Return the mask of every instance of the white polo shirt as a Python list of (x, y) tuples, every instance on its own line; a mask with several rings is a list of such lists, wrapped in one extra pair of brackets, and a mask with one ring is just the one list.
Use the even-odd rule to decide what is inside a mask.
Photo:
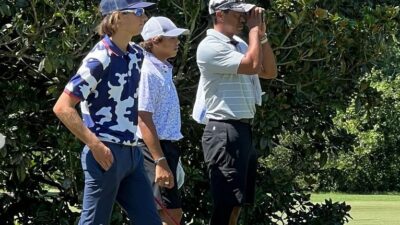
[[(255, 104), (261, 104), (261, 90), (258, 75), (245, 75), (237, 73), (241, 61), (247, 51), (248, 45), (243, 40), (236, 36), (232, 37), (238, 42), (236, 46), (230, 43), (232, 39), (213, 29), (208, 29), (206, 38), (202, 40), (197, 49), (197, 62), (201, 75), (200, 81), (197, 94), (193, 117), (198, 121), (203, 119), (196, 119), (196, 109), (200, 118), (203, 114), (208, 119), (222, 120), (233, 119), (254, 118), (256, 110)], [(201, 110), (201, 98), (204, 98), (205, 109)]]
[[(152, 112), (152, 118), (160, 140), (178, 140), (182, 138), (181, 129), (181, 120), (179, 100), (175, 85), (174, 85), (172, 77), (172, 65), (167, 62), (163, 62), (158, 59), (151, 53), (145, 52), (145, 56), (142, 67), (139, 85), (139, 98), (138, 111)], [(143, 138), (139, 128), (137, 134), (139, 138)]]

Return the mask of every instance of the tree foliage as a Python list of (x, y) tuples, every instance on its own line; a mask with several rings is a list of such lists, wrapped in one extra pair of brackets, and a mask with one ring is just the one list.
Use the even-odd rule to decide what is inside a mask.
[(399, 46), (390, 49), (392, 57), (387, 58), (381, 67), (378, 66), (361, 78), (358, 85), (359, 89), (358, 95), (353, 95), (351, 103), (347, 109), (339, 112), (335, 120), (336, 125), (345, 129), (351, 134), (355, 136), (356, 140), (352, 145), (350, 153), (341, 153), (331, 159), (327, 165), (323, 174), (323, 181), (320, 188), (327, 190), (335, 190), (351, 192), (370, 192), (399, 191), (400, 187), (399, 173), (400, 173), (399, 151), (400, 141), (400, 119), (400, 68), (398, 64), (400, 57)]
[[(398, 95), (390, 95), (392, 91), (398, 93), (398, 85), (384, 86), (393, 81), (398, 82), (398, 78), (387, 78), (385, 74), (393, 67), (389, 65), (387, 70), (380, 70), (390, 52), (387, 47), (397, 43), (399, 24), (399, 8), (395, 0), (365, 1), (337, 0), (277, 0), (273, 1), (252, 1), (266, 8), (270, 41), (279, 62), (279, 75), (276, 80), (262, 82), (264, 91), (263, 106), (259, 108), (255, 122), (254, 135), (260, 155), (257, 201), (255, 206), (247, 209), (241, 219), (241, 224), (277, 224), (279, 220), (287, 224), (342, 224), (347, 220), (350, 207), (343, 203), (328, 201), (318, 204), (311, 203), (307, 193), (319, 184), (333, 184), (323, 179), (330, 178), (338, 163), (330, 167), (331, 158), (356, 154), (358, 150), (375, 152), (374, 157), (388, 160), (368, 160), (376, 165), (376, 173), (384, 161), (395, 165), (398, 159), (389, 150), (398, 146), (399, 138), (389, 132), (394, 129), (398, 133), (398, 121), (387, 122), (398, 117), (398, 111), (392, 111), (394, 104), (398, 104)], [(79, 157), (82, 146), (59, 122), (51, 111), (52, 106), (68, 80), (74, 73), (86, 53), (99, 38), (94, 31), (100, 17), (97, 12), (98, 1), (80, 0), (51, 1), (47, 0), (0, 0), (0, 95), (0, 130), (7, 138), (6, 146), (0, 150), (0, 200), (2, 224), (69, 224), (73, 224), (79, 215), (72, 207), (80, 208), (83, 181)], [(154, 9), (152, 14), (169, 16), (179, 26), (190, 28), (192, 34), (182, 40), (180, 53), (174, 61), (175, 67), (174, 75), (181, 103), (184, 139), (179, 144), (183, 151), (183, 161), (187, 174), (184, 196), (185, 220), (198, 224), (205, 224), (210, 214), (210, 199), (206, 174), (200, 145), (202, 126), (195, 124), (190, 117), (199, 75), (195, 60), (195, 51), (209, 24), (206, 0), (158, 0), (158, 9)], [(117, 224), (124, 220), (119, 214), (114, 214), (113, 223)], [(371, 108), (370, 96), (380, 101)], [(392, 141), (383, 149), (382, 141), (386, 142), (386, 137)], [(369, 134), (373, 140), (364, 145), (362, 141), (368, 141)], [(369, 125), (385, 123), (377, 128)]]

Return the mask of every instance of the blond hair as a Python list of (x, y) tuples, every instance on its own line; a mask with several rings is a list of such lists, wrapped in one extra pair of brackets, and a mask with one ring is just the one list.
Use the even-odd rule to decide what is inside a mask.
[(148, 52), (151, 52), (152, 54), (152, 50), (154, 46), (154, 44), (156, 44), (160, 43), (163, 39), (163, 37), (162, 36), (158, 36), (153, 38), (152, 38), (146, 41), (141, 42), (139, 45), (143, 48)]
[(117, 32), (118, 28), (118, 23), (120, 19), (121, 12), (117, 11), (115, 11), (110, 14), (105, 16), (97, 27), (97, 31), (100, 36), (109, 35), (107, 36), (112, 36)]

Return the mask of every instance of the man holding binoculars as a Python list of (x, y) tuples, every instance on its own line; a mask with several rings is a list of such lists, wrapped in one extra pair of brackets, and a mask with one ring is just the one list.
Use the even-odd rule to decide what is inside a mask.
[[(213, 29), (207, 30), (207, 36), (199, 45), (197, 51), (197, 63), (201, 73), (193, 115), (196, 120), (206, 123), (202, 139), (203, 152), (208, 171), (213, 201), (213, 209), (209, 225), (236, 225), (242, 205), (254, 203), (255, 187), (255, 178), (257, 166), (257, 155), (252, 142), (252, 124), (256, 109), (255, 104), (261, 105), (261, 97), (262, 93), (259, 78), (272, 79), (276, 77), (277, 71), (275, 57), (268, 41), (264, 19), (264, 9), (240, 0), (209, 0), (209, 12), (213, 20)], [(236, 35), (240, 33), (246, 24), (249, 30), (248, 45)], [(195, 111), (200, 111), (197, 118)]]

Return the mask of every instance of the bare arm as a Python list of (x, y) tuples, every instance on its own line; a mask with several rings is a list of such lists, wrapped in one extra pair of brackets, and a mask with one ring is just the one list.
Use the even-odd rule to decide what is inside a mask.
[[(152, 117), (152, 113), (143, 111), (139, 111), (139, 128), (141, 132), (143, 140), (148, 148), (154, 160), (155, 159), (159, 159), (164, 156), (160, 143), (154, 123)], [(174, 178), (166, 160), (161, 160), (156, 166), (155, 182), (162, 186), (166, 186), (164, 187), (170, 188), (174, 187)]]
[(64, 92), (63, 92), (57, 101), (53, 108), (53, 110), (56, 115), (67, 128), (78, 138), (89, 147), (94, 157), (104, 170), (108, 170), (111, 166), (113, 162), (113, 157), (110, 149), (101, 142), (94, 133), (93, 133), (85, 126), (76, 109), (75, 108), (76, 105), (80, 100), (71, 96)]
[[(276, 78), (277, 74), (277, 68), (275, 56), (271, 47), (268, 41), (263, 44), (261, 44), (261, 61), (262, 67), (261, 65), (261, 70), (258, 74), (260, 78), (267, 79), (272, 79)], [(266, 32), (267, 28), (266, 24), (263, 19), (263, 21), (259, 27), (262, 34), (264, 35)], [(264, 9), (261, 9), (261, 13), (264, 17)]]
[(259, 74), (258, 72), (259, 77), (265, 79), (272, 79), (276, 78), (277, 74), (277, 68), (275, 56), (269, 43), (267, 42), (261, 46), (262, 52), (261, 57), (262, 55), (262, 68), (260, 72)]
[(249, 36), (249, 47), (247, 52), (243, 58), (240, 64), (238, 71), (239, 74), (245, 74), (249, 75), (258, 74), (260, 78), (267, 79), (274, 79), (277, 75), (277, 70), (275, 57), (271, 47), (268, 42), (264, 44), (261, 44), (260, 39), (266, 32), (266, 25), (262, 18), (264, 9), (259, 7), (257, 7), (252, 10), (250, 15), (248, 18), (248, 25), (250, 29)]

